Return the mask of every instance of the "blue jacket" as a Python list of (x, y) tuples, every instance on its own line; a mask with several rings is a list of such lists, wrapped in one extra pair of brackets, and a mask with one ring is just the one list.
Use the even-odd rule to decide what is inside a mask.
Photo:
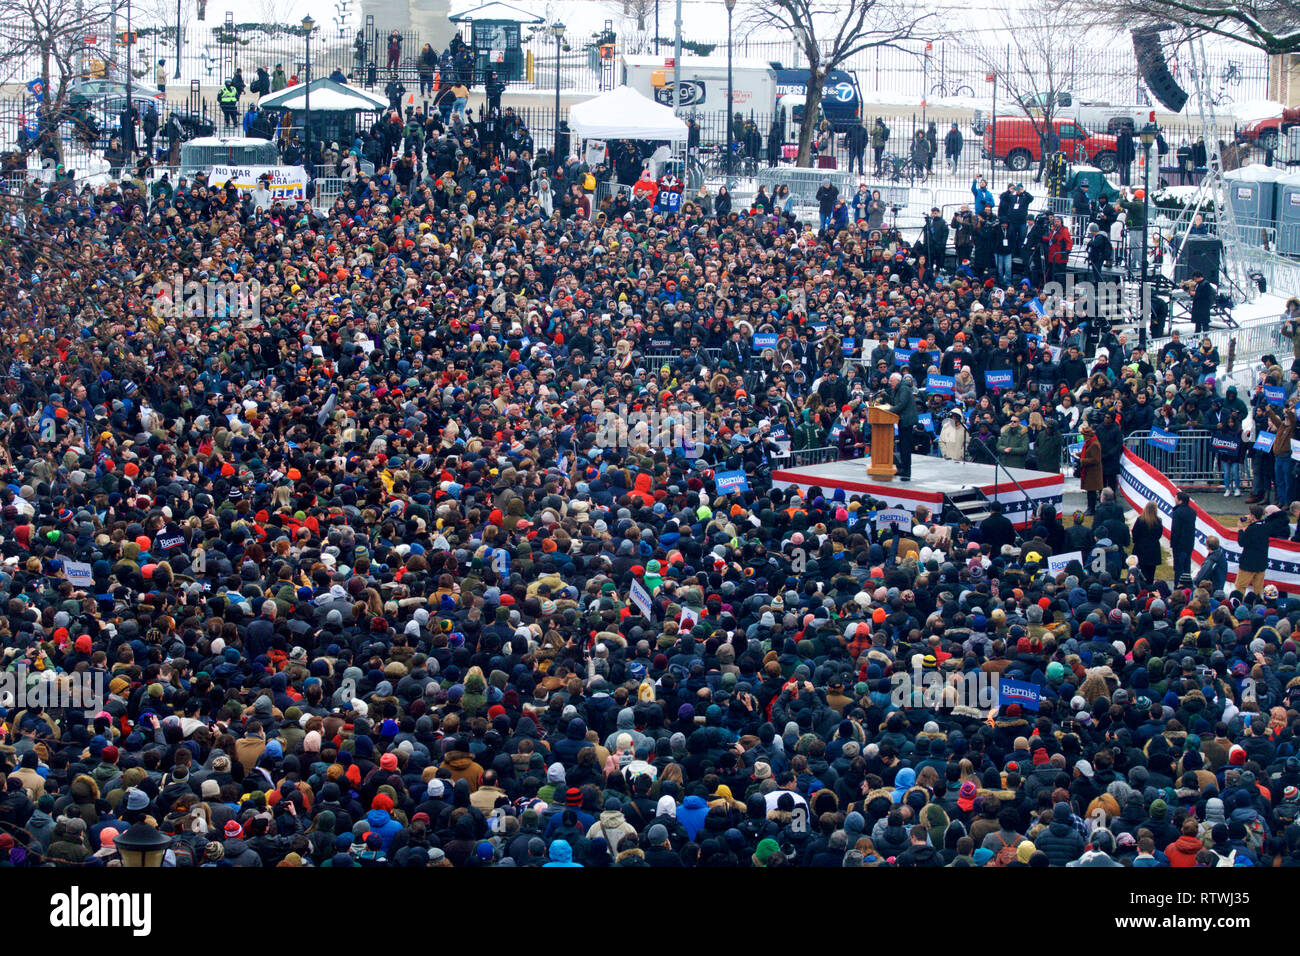
[(543, 868), (556, 867), (581, 868), (582, 864), (573, 862), (572, 855), (572, 850), (569, 844), (563, 840), (554, 840), (549, 846), (549, 862), (543, 864)]
[(708, 811), (707, 802), (700, 795), (692, 795), (687, 797), (677, 811), (676, 818), (686, 830), (690, 840), (694, 841), (697, 834), (703, 829)]
[(990, 190), (986, 188), (982, 189), (978, 188), (978, 180), (972, 183), (971, 189), (975, 202), (975, 215), (982, 215), (985, 209), (992, 207), (994, 204), (994, 198)]
[(379, 834), (382, 841), (382, 849), (386, 852), (389, 848), (396, 834), (402, 831), (402, 825), (391, 816), (388, 811), (381, 809), (372, 809), (367, 813), (366, 818), (371, 830)]

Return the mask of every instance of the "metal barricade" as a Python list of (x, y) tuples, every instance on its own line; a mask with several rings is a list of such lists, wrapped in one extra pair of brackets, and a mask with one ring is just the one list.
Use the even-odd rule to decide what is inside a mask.
[(847, 171), (799, 167), (774, 167), (760, 169), (756, 178), (757, 184), (766, 186), (769, 194), (774, 194), (776, 187), (783, 185), (787, 187), (796, 205), (808, 206), (816, 204), (816, 192), (828, 180), (839, 189), (841, 198), (847, 202), (856, 188), (857, 176)]
[(344, 192), (347, 185), (346, 180), (338, 177), (320, 177), (315, 180), (315, 193), (313, 201), (314, 208), (318, 210), (327, 211), (332, 207), (334, 203)]
[(791, 450), (785, 458), (781, 459), (782, 467), (797, 467), (839, 460), (839, 450), (837, 446), (821, 446), (821, 447)]
[(598, 182), (595, 197), (594, 208), (598, 208), (604, 200), (622, 194), (630, 201), (632, 197), (632, 187), (616, 182)]
[[(1154, 443), (1149, 430), (1135, 431), (1125, 438), (1125, 446), (1144, 461), (1158, 469), (1171, 482), (1181, 487), (1223, 487), (1222, 469), (1214, 455), (1212, 444), (1213, 433), (1200, 429), (1187, 429), (1176, 433), (1176, 443), (1174, 449), (1166, 449)], [(1242, 464), (1242, 482), (1246, 484), (1251, 459), (1247, 458)]]

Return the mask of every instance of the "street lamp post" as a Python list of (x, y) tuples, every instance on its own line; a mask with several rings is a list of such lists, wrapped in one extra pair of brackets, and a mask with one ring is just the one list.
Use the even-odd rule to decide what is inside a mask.
[(139, 822), (130, 827), (114, 839), (114, 846), (124, 867), (147, 868), (161, 868), (165, 852), (170, 846), (171, 840), (147, 823)]
[(310, 40), (316, 26), (314, 19), (308, 14), (301, 22), (305, 36), (305, 65), (304, 70), (306, 84), (305, 88), (304, 131), (305, 155), (309, 176), (314, 177), (315, 167), (312, 159), (310, 121), (310, 93), (311, 81)]
[(1141, 130), (1140, 137), (1144, 152), (1143, 226), (1142, 231), (1139, 344), (1142, 349), (1146, 348), (1149, 324), (1148, 265), (1149, 242), (1148, 235), (1149, 224), (1150, 166), (1150, 150), (1157, 136), (1155, 123), (1149, 122)]
[(181, 79), (181, 62), (183, 35), (182, 12), (182, 0), (177, 0), (177, 11), (176, 62), (173, 79)]
[(732, 18), (736, 0), (725, 0), (728, 19), (727, 70), (727, 99), (726, 128), (727, 136), (726, 173), (728, 180), (728, 186), (730, 189), (730, 181), (733, 171), (734, 137), (733, 118), (733, 47)]
[[(551, 31), (555, 38), (556, 62), (554, 117), (554, 125), (555, 135), (553, 151), (558, 154), (560, 133), (560, 81), (561, 47), (565, 26), (561, 21), (552, 23)], [(554, 158), (559, 159), (558, 155)]]

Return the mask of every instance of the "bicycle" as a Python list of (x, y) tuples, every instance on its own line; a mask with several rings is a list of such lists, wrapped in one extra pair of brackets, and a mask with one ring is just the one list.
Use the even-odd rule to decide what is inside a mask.
[(887, 153), (882, 158), (882, 167), (885, 178), (891, 182), (905, 182), (909, 184), (925, 181), (929, 174), (924, 163), (917, 162), (910, 157), (905, 157)]
[(973, 98), (975, 94), (973, 89), (970, 85), (960, 84), (950, 90), (942, 80), (930, 89), (930, 96), (943, 98), (952, 97), (964, 97)]

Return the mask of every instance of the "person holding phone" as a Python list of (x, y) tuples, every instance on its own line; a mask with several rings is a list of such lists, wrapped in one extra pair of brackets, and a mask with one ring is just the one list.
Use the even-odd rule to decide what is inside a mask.
[(1241, 528), (1238, 534), (1238, 542), (1242, 549), (1239, 561), (1238, 573), (1234, 583), (1236, 588), (1244, 593), (1251, 589), (1257, 594), (1262, 594), (1268, 562), (1268, 534), (1263, 522), (1265, 510), (1259, 505), (1252, 505), (1248, 514), (1240, 518)]

